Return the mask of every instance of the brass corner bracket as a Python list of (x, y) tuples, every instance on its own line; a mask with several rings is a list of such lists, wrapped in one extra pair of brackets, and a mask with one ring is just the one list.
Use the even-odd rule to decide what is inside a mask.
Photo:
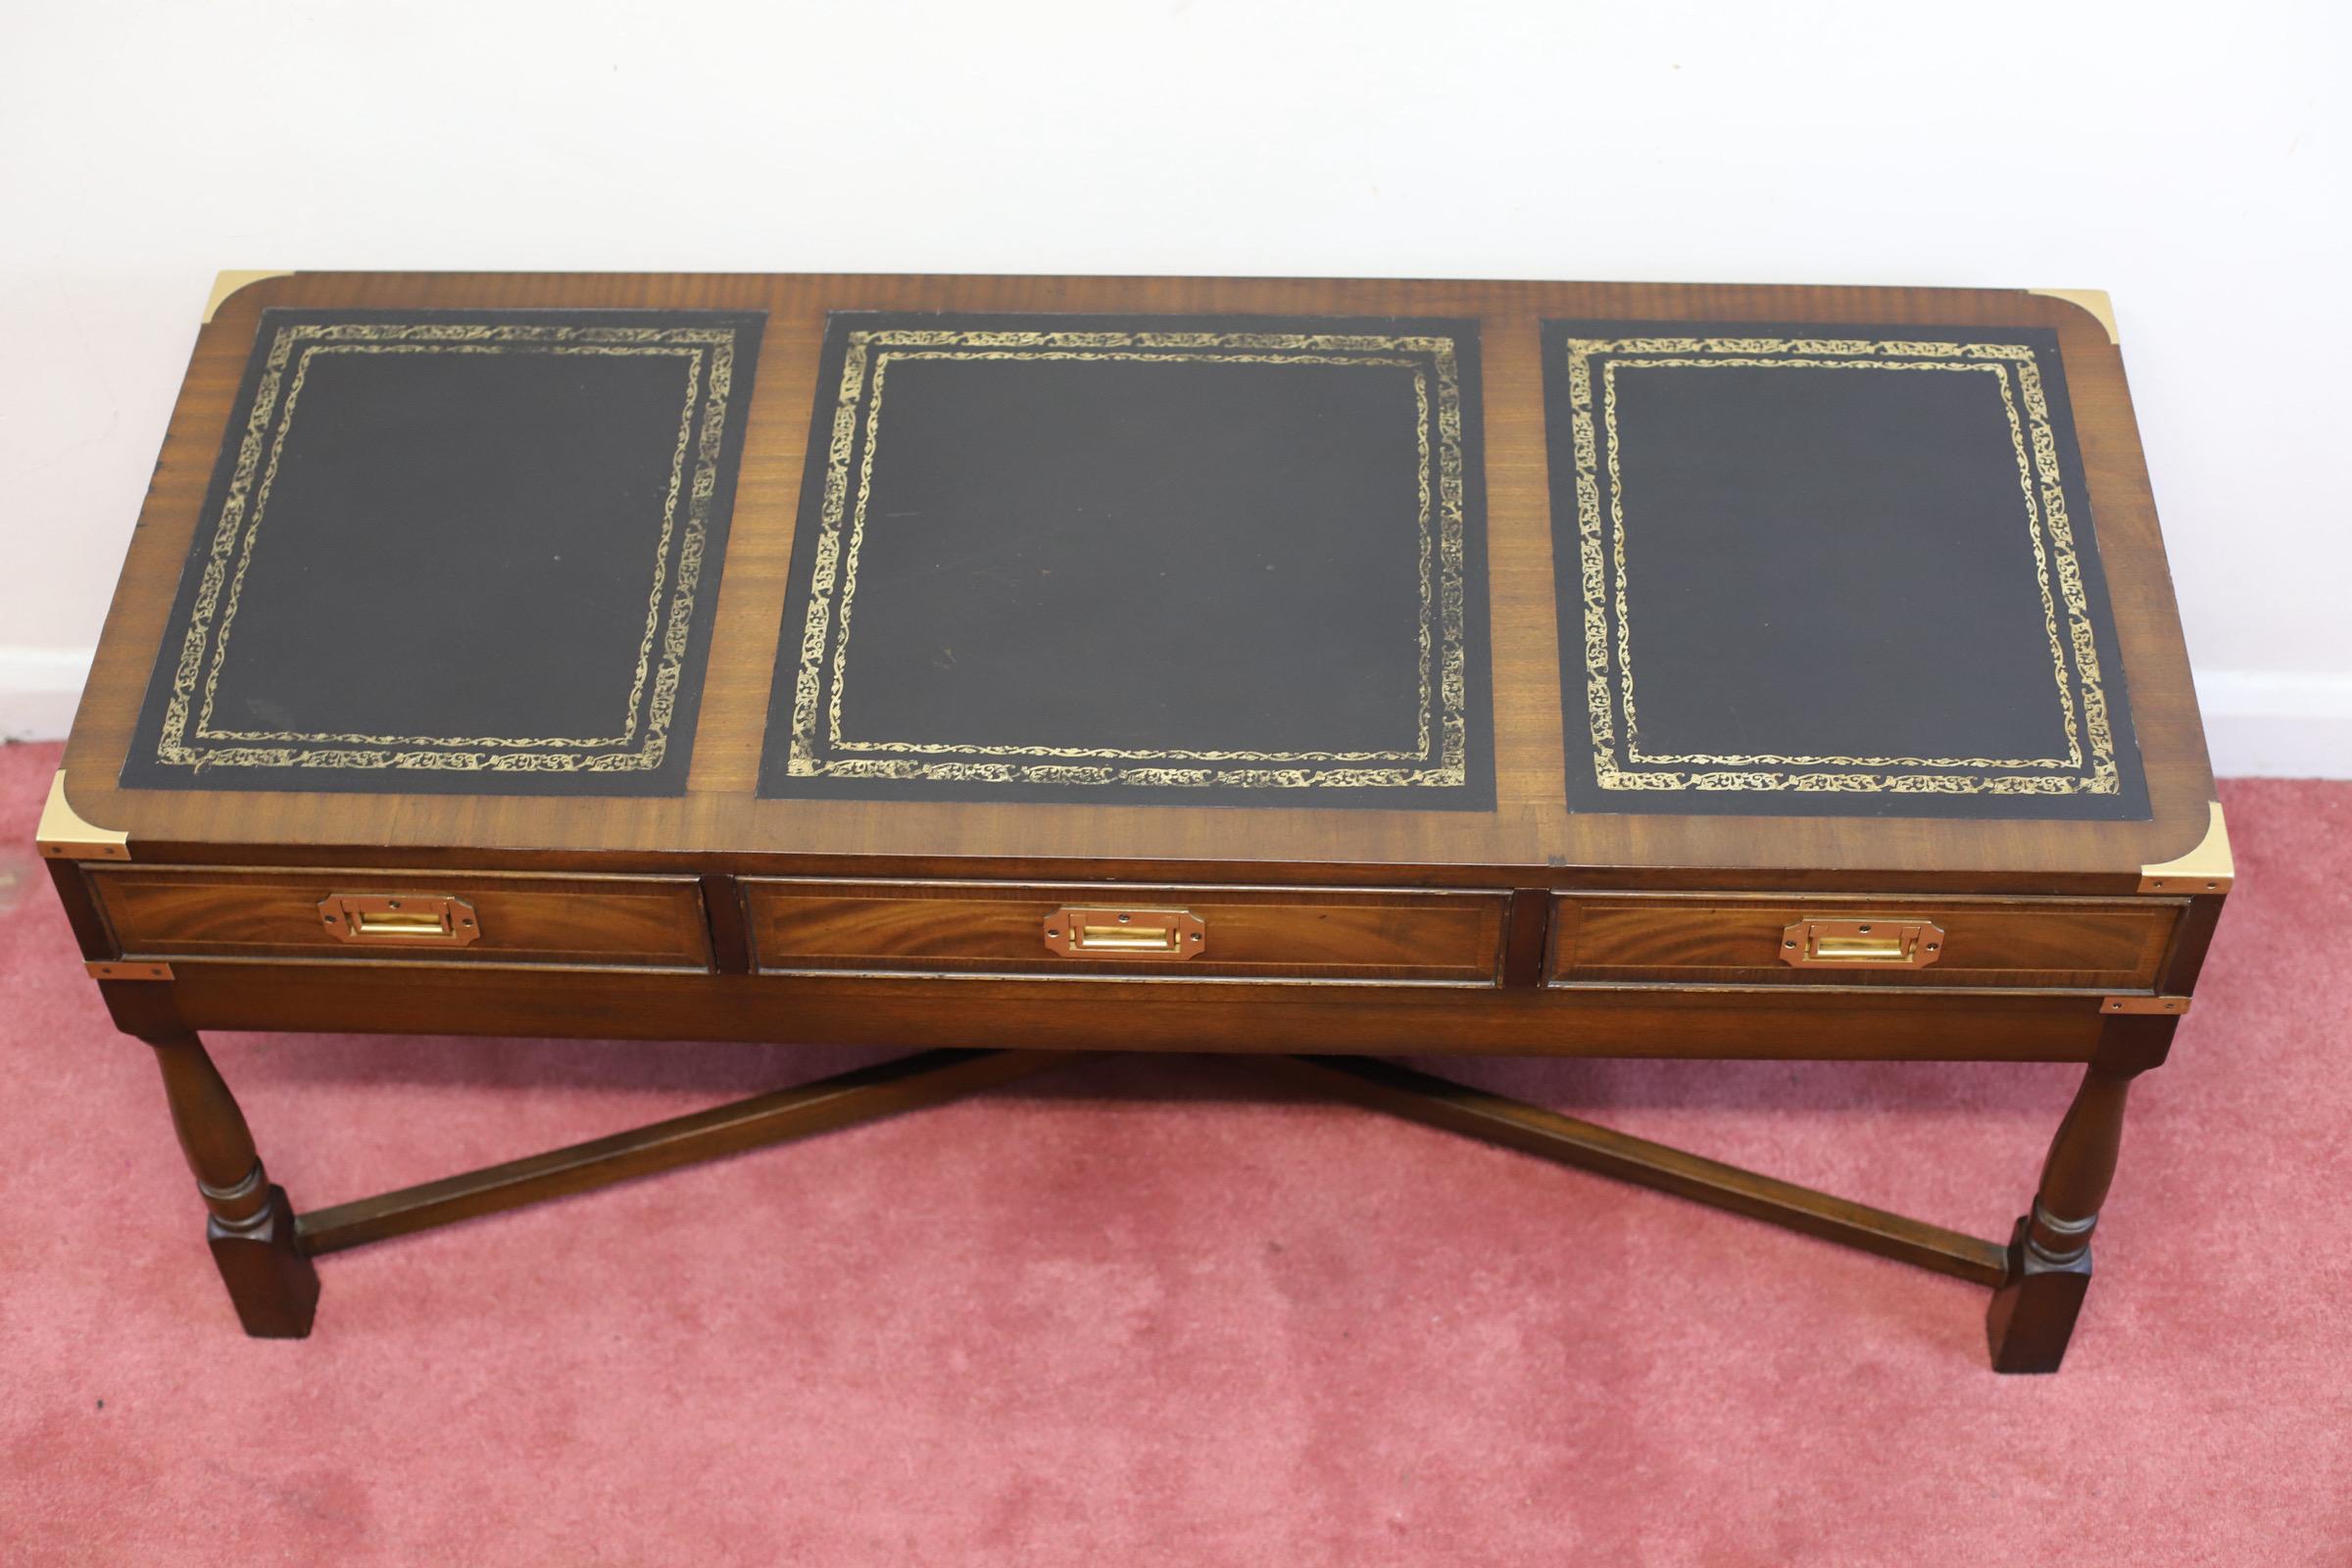
[(2184, 1015), (2189, 1009), (2191, 999), (2183, 996), (2140, 995), (2136, 996), (2110, 996), (2102, 999), (2101, 1013), (2113, 1015)]
[(66, 772), (62, 769), (56, 773), (36, 830), (37, 849), (44, 858), (58, 859), (129, 861), (126, 832), (96, 827), (79, 816), (71, 806), (66, 795)]
[(2197, 894), (2228, 892), (2233, 884), (2234, 864), (2222, 806), (2218, 801), (2210, 804), (2209, 827), (2198, 845), (2182, 857), (2161, 863), (2142, 865), (2139, 893)]
[(2111, 344), (2120, 344), (2120, 336), (2112, 301), (2106, 291), (2094, 289), (2034, 288), (2027, 291), (2035, 295), (2055, 298), (2071, 303), (2087, 312), (2100, 321)]
[(200, 321), (205, 324), (212, 322), (219, 309), (229, 297), (248, 285), (272, 277), (295, 275), (291, 270), (228, 270), (218, 272)]
[(85, 969), (92, 979), (107, 981), (171, 981), (175, 977), (170, 963), (152, 960), (123, 960), (94, 961), (86, 962)]

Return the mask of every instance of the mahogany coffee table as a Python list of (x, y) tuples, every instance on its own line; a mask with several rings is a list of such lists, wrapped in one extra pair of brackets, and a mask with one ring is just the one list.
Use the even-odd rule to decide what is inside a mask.
[[(933, 1102), (1099, 1050), (1240, 1052), (1348, 1099), (1984, 1284), (1998, 1370), (2055, 1370), (2078, 1318), (2131, 1079), (2166, 1058), (2232, 875), (2153, 509), (2104, 296), (2013, 291), (1133, 278), (224, 273), (197, 342), (39, 839), (115, 1022), (153, 1049), (228, 1294), (250, 1335), (308, 1334), (320, 1253)], [(820, 1083), (372, 1199), (297, 1213), (198, 1040), (204, 1028), (907, 1045), (921, 1054)], [(2004, 1242), (1959, 1235), (1453, 1085), (1378, 1058), (1442, 1054), (2078, 1061), (2086, 1067), (2027, 1214)]]

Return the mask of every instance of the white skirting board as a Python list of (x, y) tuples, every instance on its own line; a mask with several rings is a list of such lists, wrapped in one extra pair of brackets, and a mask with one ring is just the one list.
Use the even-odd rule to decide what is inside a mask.
[[(2215, 771), (2220, 775), (2352, 778), (2352, 674), (2225, 670), (2204, 672), (2197, 681)], [(92, 656), (89, 650), (0, 646), (0, 740), (50, 740), (62, 738), (70, 727)]]
[(2198, 674), (2197, 687), (2215, 773), (2224, 776), (2352, 778), (2352, 673), (2315, 673), (2219, 669)]
[(94, 650), (0, 646), (0, 741), (61, 740), (71, 728)]

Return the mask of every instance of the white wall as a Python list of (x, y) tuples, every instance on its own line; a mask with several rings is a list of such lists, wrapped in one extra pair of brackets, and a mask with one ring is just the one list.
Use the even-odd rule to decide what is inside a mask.
[(213, 273), (223, 267), (1352, 273), (2106, 287), (2116, 295), (2139, 415), (2222, 770), (2352, 773), (2352, 561), (2345, 479), (2348, 28), (2332, 4), (1276, 4), (1268, 0), (888, 5), (220, 3), (0, 1), (0, 732), (60, 734), (99, 624)]

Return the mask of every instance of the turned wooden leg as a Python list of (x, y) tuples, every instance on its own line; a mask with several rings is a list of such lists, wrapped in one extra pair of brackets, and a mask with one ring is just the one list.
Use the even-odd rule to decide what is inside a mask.
[(2127, 1098), (2132, 1081), (2148, 1062), (2091, 1064), (2053, 1140), (2031, 1212), (2016, 1222), (2010, 1244), (2008, 1279), (1994, 1293), (1986, 1327), (1995, 1371), (2006, 1373), (2052, 1373), (2059, 1369), (2091, 1277), (2091, 1237), (2114, 1175)]
[(283, 1190), (270, 1183), (241, 1111), (196, 1035), (148, 1038), (161, 1072), (174, 1127), (209, 1215), (206, 1239), (247, 1335), (259, 1338), (304, 1338), (311, 1330), (318, 1289), (311, 1259), (297, 1249), (293, 1211)]

